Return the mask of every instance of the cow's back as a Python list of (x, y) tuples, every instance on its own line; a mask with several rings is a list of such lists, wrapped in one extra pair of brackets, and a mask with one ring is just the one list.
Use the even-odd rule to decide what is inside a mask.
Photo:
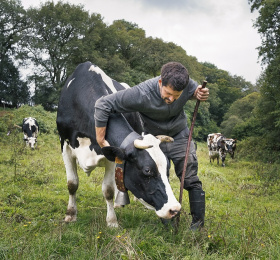
[[(77, 67), (71, 76), (67, 80), (62, 90), (59, 102), (57, 114), (57, 126), (60, 136), (62, 146), (65, 140), (68, 140), (72, 147), (79, 147), (77, 137), (88, 137), (91, 141), (91, 149), (101, 152), (100, 148), (96, 141), (95, 134), (95, 127), (94, 114), (96, 101), (101, 97), (123, 89), (125, 89), (125, 87), (116, 81), (110, 78), (101, 70), (90, 62), (86, 62), (77, 66)], [(129, 115), (134, 118), (131, 122), (135, 121), (135, 115)], [(140, 122), (135, 124), (135, 127), (140, 125)]]

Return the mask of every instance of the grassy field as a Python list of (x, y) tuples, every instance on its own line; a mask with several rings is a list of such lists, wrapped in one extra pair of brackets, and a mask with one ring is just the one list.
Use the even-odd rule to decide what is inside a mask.
[[(280, 199), (279, 166), (242, 161), (239, 157), (234, 160), (227, 158), (225, 168), (209, 163), (206, 143), (198, 143), (199, 175), (206, 193), (206, 214), (205, 229), (194, 233), (188, 230), (191, 219), (189, 215), (188, 194), (184, 191), (182, 211), (178, 233), (170, 226), (164, 227), (153, 211), (147, 210), (138, 202), (131, 199), (131, 204), (123, 208), (116, 209), (120, 227), (116, 229), (109, 229), (106, 225), (106, 204), (101, 191), (103, 169), (99, 168), (89, 177), (79, 169), (80, 183), (77, 197), (78, 205), (78, 221), (67, 225), (63, 221), (68, 201), (68, 193), (64, 166), (60, 151), (59, 138), (55, 132), (55, 114), (41, 114), (45, 120), (41, 133), (38, 138), (38, 146), (36, 150), (25, 149), (20, 131), (14, 129), (7, 137), (7, 125), (21, 122), (25, 109), (12, 116), (0, 112), (0, 259), (181, 259), (279, 259), (280, 251)], [(170, 180), (176, 197), (179, 198), (179, 181), (172, 171)], [(37, 110), (36, 118), (40, 116), (42, 110)]]

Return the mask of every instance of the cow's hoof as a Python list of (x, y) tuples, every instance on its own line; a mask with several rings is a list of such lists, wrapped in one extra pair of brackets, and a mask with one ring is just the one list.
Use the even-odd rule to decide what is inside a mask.
[(110, 228), (118, 228), (119, 226), (117, 222), (109, 222), (111, 223), (107, 223), (107, 226)]
[(114, 203), (114, 208), (120, 208), (125, 207), (125, 205), (117, 204), (119, 203)]
[(72, 216), (74, 215), (70, 216), (72, 215), (67, 215), (64, 220), (64, 221), (68, 223), (77, 221), (77, 216)]

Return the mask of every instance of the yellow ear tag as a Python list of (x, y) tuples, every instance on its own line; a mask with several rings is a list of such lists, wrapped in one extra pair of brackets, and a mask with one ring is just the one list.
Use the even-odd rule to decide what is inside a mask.
[(123, 162), (120, 158), (116, 157), (115, 158), (115, 163), (120, 164), (124, 163)]

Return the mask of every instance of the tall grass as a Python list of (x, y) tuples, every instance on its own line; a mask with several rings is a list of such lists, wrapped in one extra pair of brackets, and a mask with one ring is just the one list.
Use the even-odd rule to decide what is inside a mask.
[[(39, 134), (37, 150), (30, 150), (24, 146), (21, 132), (15, 129), (8, 137), (4, 126), (7, 122), (7, 115), (0, 117), (1, 134), (0, 147), (0, 259), (216, 259), (278, 259), (280, 254), (279, 199), (279, 166), (242, 161), (240, 157), (234, 160), (227, 158), (225, 167), (209, 163), (206, 143), (198, 143), (199, 175), (206, 193), (206, 215), (205, 228), (199, 232), (192, 233), (188, 228), (191, 220), (189, 213), (188, 194), (184, 191), (183, 206), (178, 233), (171, 225), (164, 226), (152, 211), (147, 210), (138, 202), (131, 199), (131, 204), (123, 208), (116, 209), (120, 227), (116, 229), (106, 228), (106, 204), (101, 191), (103, 168), (96, 169), (89, 177), (79, 169), (80, 183), (77, 197), (78, 209), (78, 221), (67, 225), (63, 221), (68, 201), (68, 193), (64, 165), (61, 155), (58, 135), (54, 134), (55, 122), (55, 115), (47, 115), (45, 125), (49, 131)], [(170, 181), (176, 196), (179, 197), (179, 181), (172, 171)], [(16, 114), (9, 122), (20, 121)]]

